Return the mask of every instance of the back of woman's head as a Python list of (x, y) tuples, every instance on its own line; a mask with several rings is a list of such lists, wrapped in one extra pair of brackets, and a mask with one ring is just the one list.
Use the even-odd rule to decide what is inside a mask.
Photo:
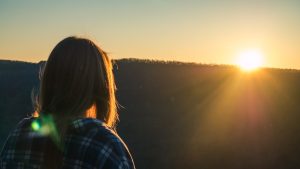
[[(117, 118), (115, 92), (115, 85), (111, 62), (106, 53), (98, 47), (95, 43), (88, 39), (75, 37), (69, 37), (64, 39), (55, 46), (49, 57), (45, 67), (42, 73), (38, 105), (38, 112), (41, 114), (50, 114), (58, 118), (61, 117), (94, 117), (103, 121), (109, 126), (113, 127)], [(90, 110), (95, 110), (91, 113), (86, 113)]]

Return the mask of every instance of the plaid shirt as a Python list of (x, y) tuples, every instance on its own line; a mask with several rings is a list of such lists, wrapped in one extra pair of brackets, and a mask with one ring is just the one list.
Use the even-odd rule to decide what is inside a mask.
[(57, 168), (88, 169), (135, 169), (134, 164), (130, 154), (125, 144), (117, 134), (102, 122), (96, 119), (88, 118), (81, 118), (74, 121), (69, 126), (63, 142), (63, 148), (59, 148), (58, 144), (55, 143), (55, 140), (47, 135), (41, 135), (34, 130), (32, 124), (37, 118), (27, 118), (21, 121), (15, 130), (10, 134), (0, 155), (0, 165), (2, 169), (38, 169), (49, 168), (53, 169)]

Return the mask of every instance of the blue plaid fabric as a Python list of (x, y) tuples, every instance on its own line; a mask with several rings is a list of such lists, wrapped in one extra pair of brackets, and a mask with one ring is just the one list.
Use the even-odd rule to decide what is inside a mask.
[(42, 135), (33, 130), (32, 123), (37, 118), (26, 118), (19, 123), (17, 127), (9, 136), (0, 154), (0, 165), (2, 169), (42, 169), (47, 168), (56, 169), (54, 168), (73, 169), (134, 169), (135, 167), (131, 156), (125, 144), (119, 136), (102, 122), (96, 119), (88, 118), (83, 118), (73, 121), (69, 126), (64, 139), (62, 148), (55, 143), (54, 139), (46, 135)]

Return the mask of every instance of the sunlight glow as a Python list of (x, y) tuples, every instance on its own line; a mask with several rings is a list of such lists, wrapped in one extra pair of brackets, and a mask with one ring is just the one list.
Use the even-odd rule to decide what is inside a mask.
[(260, 50), (256, 50), (252, 49), (253, 50), (247, 50), (240, 53), (238, 57), (237, 64), (242, 70), (247, 71), (247, 72), (256, 70), (262, 66), (263, 64), (263, 55), (261, 51)]

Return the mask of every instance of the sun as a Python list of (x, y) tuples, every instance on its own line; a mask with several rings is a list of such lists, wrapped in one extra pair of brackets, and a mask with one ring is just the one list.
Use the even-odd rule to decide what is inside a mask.
[(260, 50), (252, 49), (251, 50), (247, 50), (242, 52), (238, 55), (237, 64), (241, 69), (248, 72), (256, 70), (260, 68), (263, 64), (263, 55), (261, 51)]

